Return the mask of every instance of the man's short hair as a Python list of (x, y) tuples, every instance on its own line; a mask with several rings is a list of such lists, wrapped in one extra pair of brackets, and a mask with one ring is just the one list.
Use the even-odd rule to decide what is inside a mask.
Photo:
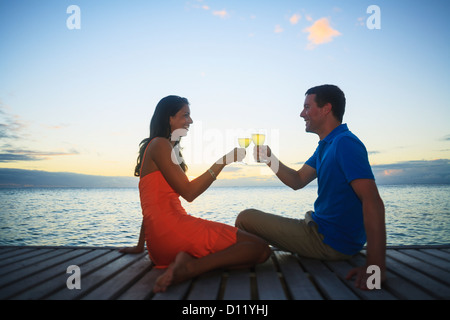
[(322, 85), (310, 88), (306, 91), (305, 95), (316, 94), (315, 101), (319, 107), (323, 107), (326, 103), (330, 103), (332, 106), (332, 113), (337, 120), (342, 123), (345, 110), (346, 99), (344, 94), (342, 90), (337, 86), (333, 85), (325, 84), (327, 85)]

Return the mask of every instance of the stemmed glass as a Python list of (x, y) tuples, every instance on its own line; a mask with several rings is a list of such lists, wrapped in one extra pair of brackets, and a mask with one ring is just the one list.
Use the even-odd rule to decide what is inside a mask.
[[(250, 145), (251, 141), (251, 139), (249, 138), (243, 137), (245, 138), (238, 138), (238, 143), (241, 148), (246, 148)], [(243, 161), (239, 161), (239, 163), (246, 164), (248, 164), (242, 160)]]
[[(265, 140), (265, 134), (261, 132), (256, 133), (252, 134), (252, 138), (253, 142), (257, 147), (263, 145)], [(263, 162), (259, 159), (259, 155), (257, 151), (257, 157), (256, 162)]]

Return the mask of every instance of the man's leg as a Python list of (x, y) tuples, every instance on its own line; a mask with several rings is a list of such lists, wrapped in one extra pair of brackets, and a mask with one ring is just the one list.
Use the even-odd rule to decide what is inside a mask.
[(310, 212), (307, 213), (305, 219), (296, 219), (288, 218), (268, 213), (255, 209), (246, 209), (239, 214), (235, 223), (236, 227), (258, 236), (265, 240), (270, 244), (282, 250), (296, 253), (302, 256), (311, 258), (333, 260), (348, 259), (350, 256), (345, 255), (335, 250), (329, 246), (323, 243), (323, 236), (317, 230), (317, 226), (310, 217)]

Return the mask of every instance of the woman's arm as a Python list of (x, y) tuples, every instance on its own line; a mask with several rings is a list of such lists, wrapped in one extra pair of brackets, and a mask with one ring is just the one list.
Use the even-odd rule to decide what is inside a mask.
[(131, 247), (126, 247), (119, 250), (119, 252), (126, 253), (140, 253), (144, 251), (145, 237), (145, 233), (144, 224), (142, 220), (141, 226), (140, 233), (137, 246)]
[(210, 186), (226, 165), (235, 161), (239, 161), (243, 159), (245, 155), (245, 149), (241, 148), (236, 148), (220, 159), (210, 167), (211, 168), (195, 179), (190, 181), (179, 165), (173, 160), (177, 157), (172, 156), (173, 148), (170, 142), (166, 139), (155, 139), (150, 147), (150, 155), (153, 160), (171, 187), (187, 201), (191, 202), (206, 190)]

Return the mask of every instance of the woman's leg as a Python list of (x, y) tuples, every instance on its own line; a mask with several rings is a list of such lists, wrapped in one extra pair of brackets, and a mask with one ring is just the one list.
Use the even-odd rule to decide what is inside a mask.
[(164, 292), (169, 285), (181, 282), (195, 277), (209, 271), (220, 268), (241, 268), (250, 267), (256, 264), (264, 262), (269, 258), (271, 251), (267, 243), (258, 237), (241, 230), (237, 230), (237, 243), (223, 250), (206, 256), (201, 258), (195, 258), (185, 252), (181, 252), (177, 255), (175, 260), (156, 281), (153, 292)]

